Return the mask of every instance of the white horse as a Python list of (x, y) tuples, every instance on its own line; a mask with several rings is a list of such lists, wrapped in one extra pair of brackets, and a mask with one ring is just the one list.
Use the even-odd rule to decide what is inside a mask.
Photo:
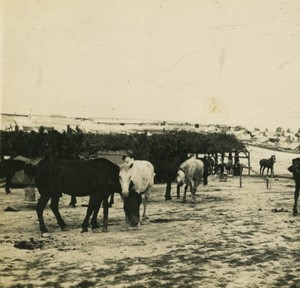
[(185, 203), (186, 201), (186, 192), (189, 185), (192, 195), (192, 205), (195, 205), (196, 201), (195, 193), (196, 193), (197, 188), (201, 182), (203, 177), (204, 171), (204, 164), (200, 159), (190, 158), (182, 163), (179, 167), (177, 175), (177, 183), (182, 186), (182, 185), (186, 184), (182, 201)]
[[(153, 166), (150, 162), (142, 160), (136, 160), (127, 157), (124, 163), (120, 165), (119, 179), (122, 191), (123, 196), (125, 201), (131, 197), (141, 197), (141, 201), (143, 202), (143, 212), (141, 224), (144, 224), (148, 223), (147, 219), (146, 210), (149, 197), (151, 189), (154, 184), (154, 177), (155, 175)], [(135, 219), (135, 221), (128, 223), (128, 220), (126, 216), (126, 222), (131, 226), (135, 226), (139, 224), (139, 219)], [(135, 209), (139, 209), (139, 206)], [(127, 212), (130, 213), (130, 211)]]

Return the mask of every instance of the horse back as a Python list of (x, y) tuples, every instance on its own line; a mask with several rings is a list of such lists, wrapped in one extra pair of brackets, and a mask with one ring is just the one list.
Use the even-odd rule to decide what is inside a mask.
[(190, 158), (182, 163), (180, 166), (180, 168), (184, 170), (187, 178), (191, 181), (194, 179), (201, 180), (204, 174), (204, 165), (203, 160)]
[(113, 166), (109, 167), (107, 162), (104, 163), (100, 161), (88, 160), (89, 161), (81, 160), (50, 160), (40, 168), (35, 178), (35, 182), (41, 194), (42, 193), (59, 194), (59, 196), (63, 193), (76, 196), (84, 196), (100, 192), (100, 190), (111, 190), (111, 184), (118, 184), (118, 172), (117, 168)]
[(135, 160), (131, 171), (131, 179), (133, 184), (136, 191), (140, 191), (141, 192), (150, 187), (154, 184), (154, 177), (155, 175), (154, 168), (153, 164), (148, 161), (142, 160)]

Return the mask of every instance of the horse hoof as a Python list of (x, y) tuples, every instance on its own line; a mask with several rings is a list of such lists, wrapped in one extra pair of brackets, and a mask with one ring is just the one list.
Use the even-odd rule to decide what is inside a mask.
[[(141, 225), (145, 225), (149, 224), (149, 222), (146, 218), (146, 220), (142, 220), (140, 223)], [(135, 227), (137, 227), (136, 225)], [(139, 226), (139, 225), (138, 224), (138, 226)]]
[[(141, 230), (141, 228), (142, 230), (141, 225), (136, 225), (138, 226), (131, 227), (131, 230)], [(142, 224), (142, 223), (141, 222), (141, 224)]]
[(81, 231), (81, 236), (84, 237), (89, 237), (90, 235), (91, 234), (87, 231)]
[(126, 225), (121, 227), (120, 226), (120, 231), (128, 231), (129, 229), (130, 228)]
[(50, 237), (50, 233), (48, 232), (42, 232), (41, 235), (42, 238), (49, 238)]
[(298, 214), (297, 210), (296, 212), (295, 210), (293, 213), (293, 216), (297, 216)]
[(61, 231), (70, 231), (69, 227), (67, 226), (62, 226), (61, 229)]
[(69, 207), (74, 208), (76, 208), (76, 205), (74, 204), (69, 204)]
[(108, 229), (106, 228), (102, 228), (102, 232), (107, 233), (108, 231)]
[(100, 228), (95, 228), (91, 230), (93, 231), (91, 232), (96, 233), (100, 233), (101, 232)]
[(133, 226), (129, 226), (128, 228), (128, 231), (140, 230), (143, 228), (141, 227), (142, 223), (139, 223), (138, 225), (131, 227)]
[(171, 198), (165, 198), (165, 201), (171, 201), (173, 199)]

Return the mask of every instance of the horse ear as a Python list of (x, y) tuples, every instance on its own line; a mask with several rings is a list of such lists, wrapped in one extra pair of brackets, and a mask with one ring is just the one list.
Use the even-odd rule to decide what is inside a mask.
[(133, 163), (131, 163), (129, 167), (130, 168), (134, 167), (133, 166)]

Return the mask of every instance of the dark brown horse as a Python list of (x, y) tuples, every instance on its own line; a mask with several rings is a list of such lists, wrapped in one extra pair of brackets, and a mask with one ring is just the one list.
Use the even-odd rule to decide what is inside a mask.
[[(41, 168), (44, 164), (52, 160), (45, 158), (41, 158), (41, 159), (37, 164), (27, 163), (25, 164), (24, 171), (27, 176), (31, 179), (34, 179), (37, 173)], [(71, 195), (69, 206), (75, 208), (77, 203), (76, 197), (75, 195)], [(114, 202), (114, 194), (111, 194), (109, 203), (109, 207), (112, 207), (112, 205)], [(94, 159), (94, 161), (97, 161), (97, 159)], [(101, 157), (100, 159), (102, 159)], [(33, 183), (34, 185), (34, 182)]]
[[(85, 218), (82, 224), (82, 232), (88, 232), (89, 218), (92, 216), (91, 224), (93, 230), (98, 229), (97, 217), (101, 204), (103, 205), (103, 224), (102, 231), (106, 233), (108, 225), (108, 213), (109, 207), (108, 200), (109, 196), (116, 192), (120, 193), (121, 189), (119, 181), (119, 166), (103, 158), (95, 160), (50, 160), (40, 167), (35, 176), (35, 183), (40, 195), (36, 208), (40, 229), (43, 236), (47, 236), (48, 230), (45, 224), (43, 216), (43, 212), (47, 203), (51, 199), (50, 207), (56, 218), (57, 222), (61, 229), (66, 228), (66, 224), (60, 214), (58, 205), (59, 200), (63, 193), (74, 196), (90, 196), (89, 202)], [(133, 201), (140, 203), (138, 198), (133, 197), (124, 204), (124, 210), (127, 217), (133, 217), (131, 206)], [(130, 215), (126, 214), (130, 211)]]
[(297, 208), (299, 195), (300, 185), (300, 158), (296, 158), (292, 160), (292, 164), (288, 169), (292, 174), (293, 172), (293, 178), (295, 181), (295, 186), (294, 199), (293, 214), (294, 216), (298, 215), (298, 210)]
[(271, 176), (274, 177), (274, 164), (276, 161), (276, 157), (277, 156), (273, 155), (268, 159), (264, 159), (260, 160), (259, 165), (260, 163), (260, 175), (262, 176), (264, 175), (264, 171), (266, 167), (267, 169), (267, 176), (269, 172), (269, 168), (271, 171)]
[[(171, 153), (162, 159), (150, 159), (149, 161), (153, 164), (155, 173), (155, 180), (158, 181), (162, 181), (166, 182), (166, 187), (165, 198), (166, 200), (170, 200), (172, 199), (171, 194), (171, 185), (173, 181), (175, 181), (177, 173), (178, 168), (181, 163), (188, 158), (187, 154), (189, 154), (185, 151), (181, 151), (177, 150), (177, 151)], [(179, 196), (177, 193), (177, 197), (179, 198)]]

